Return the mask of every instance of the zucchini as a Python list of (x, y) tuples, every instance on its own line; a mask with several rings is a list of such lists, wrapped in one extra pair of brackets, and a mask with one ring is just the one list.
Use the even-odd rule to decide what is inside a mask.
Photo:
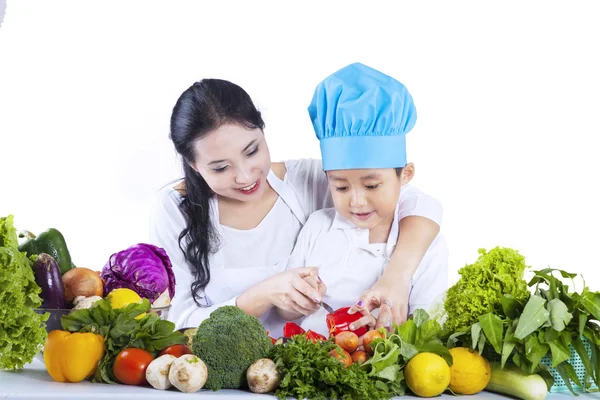
[(59, 265), (53, 257), (45, 253), (40, 253), (34, 262), (33, 266), (35, 278), (35, 281), (40, 287), (42, 291), (41, 295), (43, 302), (41, 307), (48, 309), (65, 309), (66, 305), (64, 293), (64, 288)]
[(499, 362), (490, 362), (491, 372), (491, 379), (485, 390), (499, 393), (516, 397), (523, 400), (541, 400), (546, 398), (548, 392), (548, 388), (543, 378), (537, 374), (527, 374), (519, 368), (512, 364), (507, 364), (503, 370)]

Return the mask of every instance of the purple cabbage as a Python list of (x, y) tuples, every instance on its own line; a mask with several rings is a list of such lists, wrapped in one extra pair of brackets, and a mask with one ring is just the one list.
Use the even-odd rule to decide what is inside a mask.
[(100, 277), (105, 280), (104, 291), (104, 296), (114, 289), (121, 288), (128, 288), (136, 292), (140, 297), (148, 299), (152, 303), (168, 288), (171, 300), (175, 293), (175, 278), (170, 260), (164, 249), (150, 244), (139, 243), (110, 256), (109, 260), (103, 268)]

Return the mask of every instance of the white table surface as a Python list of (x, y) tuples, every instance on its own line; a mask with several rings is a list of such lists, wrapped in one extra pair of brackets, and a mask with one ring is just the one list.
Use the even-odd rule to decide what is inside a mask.
[[(28, 364), (22, 371), (0, 371), (0, 399), (36, 399), (40, 398), (47, 399), (111, 399), (115, 400), (122, 399), (158, 399), (162, 400), (175, 398), (206, 397), (218, 397), (222, 399), (241, 399), (252, 398), (277, 399), (271, 395), (260, 395), (238, 390), (220, 390), (215, 392), (204, 390), (195, 393), (187, 394), (179, 392), (174, 389), (166, 391), (156, 390), (150, 387), (139, 387), (123, 385), (93, 384), (86, 381), (75, 383), (60, 383), (53, 381), (47, 372), (42, 362), (35, 360), (32, 364)], [(506, 397), (485, 391), (472, 396), (468, 396), (468, 399), (505, 399)], [(549, 393), (547, 399), (560, 399), (572, 397), (571, 393)], [(600, 393), (580, 393), (579, 399), (593, 398), (600, 399)], [(437, 398), (460, 399), (459, 397), (444, 394)]]

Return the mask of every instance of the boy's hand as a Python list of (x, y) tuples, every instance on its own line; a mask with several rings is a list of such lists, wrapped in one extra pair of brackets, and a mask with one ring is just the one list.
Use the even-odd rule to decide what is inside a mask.
[(399, 325), (406, 321), (408, 312), (408, 303), (410, 279), (403, 279), (393, 280), (380, 278), (378, 282), (362, 294), (355, 305), (349, 310), (349, 315), (359, 311), (365, 316), (354, 323), (356, 329), (362, 326), (370, 325), (374, 318), (371, 314), (374, 309), (379, 309), (378, 317), (374, 327), (376, 329), (383, 327), (389, 330), (392, 326), (392, 322)]

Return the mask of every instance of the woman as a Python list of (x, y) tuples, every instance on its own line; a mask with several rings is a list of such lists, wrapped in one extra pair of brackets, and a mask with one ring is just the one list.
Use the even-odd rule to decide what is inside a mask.
[[(171, 119), (171, 139), (181, 157), (185, 176), (183, 180), (160, 191), (151, 224), (151, 242), (165, 249), (173, 262), (177, 286), (170, 317), (178, 327), (197, 327), (217, 306), (236, 305), (251, 315), (258, 316), (274, 337), (281, 336), (282, 321), (273, 307), (308, 314), (318, 309), (326, 286), (318, 280), (317, 265), (285, 271), (286, 263), (302, 226), (312, 212), (332, 205), (326, 177), (318, 160), (300, 160), (272, 163), (263, 132), (264, 122), (249, 96), (242, 88), (225, 80), (205, 79), (189, 87), (176, 102)], [(394, 255), (379, 282), (362, 296), (356, 308), (365, 313), (383, 304), (377, 324), (388, 322), (392, 309), (405, 310), (410, 278), (439, 230), (441, 208), (438, 202), (413, 189), (401, 199), (399, 215), (401, 233)]]

